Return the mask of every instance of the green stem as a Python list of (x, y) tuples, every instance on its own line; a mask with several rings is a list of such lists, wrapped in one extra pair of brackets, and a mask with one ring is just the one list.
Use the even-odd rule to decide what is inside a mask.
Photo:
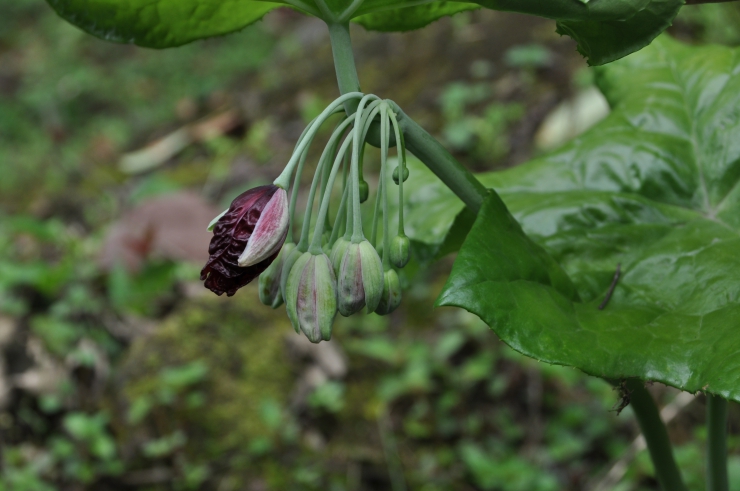
[[(348, 22), (356, 11), (360, 7), (364, 0), (354, 0), (342, 13), (339, 20), (343, 22)], [(730, 0), (724, 0), (727, 1), (732, 1)]]
[(321, 16), (325, 21), (329, 21), (333, 22), (336, 21), (335, 16), (326, 4), (324, 0), (315, 0), (315, 2), (319, 8), (321, 12)]
[(382, 196), (381, 190), (383, 186), (382, 180), (379, 180), (375, 203), (372, 223), (370, 237), (369, 241), (374, 248), (376, 245), (377, 233), (377, 229), (379, 221), (380, 215), (381, 196)]
[[(349, 21), (342, 23), (330, 23), (328, 25), (337, 79), (339, 87), (340, 93), (343, 94), (361, 91), (352, 49), (349, 28)], [(354, 113), (357, 109), (359, 101), (353, 99), (344, 102), (345, 111), (348, 116)]]
[(290, 182), (290, 178), (300, 157), (313, 139), (318, 131), (325, 121), (339, 110), (339, 106), (349, 100), (360, 98), (364, 95), (358, 92), (344, 94), (331, 103), (321, 114), (310, 123), (310, 128), (305, 133), (302, 140), (298, 144), (291, 158), (286, 166), (279, 176), (272, 183), (288, 191)]
[(359, 151), (363, 144), (362, 137), (362, 130), (364, 127), (364, 122), (363, 118), (369, 116), (364, 109), (367, 103), (378, 97), (370, 94), (364, 96), (360, 101), (354, 116), (355, 123), (354, 128), (351, 164), (351, 175), (353, 190), (353, 224), (352, 243), (360, 243), (364, 238), (360, 208), (359, 189)]
[(338, 238), (341, 227), (342, 222), (346, 208), (349, 197), (349, 189), (345, 183), (343, 191), (342, 196), (330, 237), (328, 242), (330, 249)]
[[(327, 188), (328, 181), (331, 169), (330, 165), (324, 165), (322, 168), (321, 184), (319, 196), (319, 203), (321, 203)], [(336, 154), (341, 137), (341, 133), (337, 139), (330, 139), (328, 146), (330, 146), (328, 157), (331, 161)], [(334, 132), (342, 126), (346, 122), (351, 121), (351, 118), (347, 118), (336, 126)], [(322, 154), (323, 159), (326, 153), (326, 148)]]
[[(288, 236), (285, 243), (294, 243), (294, 236), (293, 231), (295, 220), (295, 212), (300, 181), (305, 163), (307, 159), (308, 153), (307, 148), (300, 157), (297, 169), (295, 174), (293, 188), (291, 194), (289, 208), (289, 217)], [(298, 146), (304, 138), (306, 134), (315, 121), (314, 118), (303, 131), (299, 138), (294, 151), (296, 150)]]
[(397, 235), (401, 236), (405, 236), (404, 223), (404, 200), (403, 196), (404, 178), (405, 173), (404, 172), (406, 163), (405, 146), (402, 133), (400, 132), (400, 128), (393, 110), (388, 111), (393, 126), (397, 149), (397, 156), (398, 164), (397, 166), (399, 178), (398, 186), (399, 190), (398, 195), (398, 228)]
[(719, 396), (707, 394), (707, 423), (708, 441), (707, 464), (707, 491), (729, 491), (729, 486), (727, 467), (727, 421), (728, 401)]
[(298, 243), (297, 242), (297, 247), (301, 252), (305, 252), (307, 250), (308, 246), (310, 227), (310, 223), (314, 204), (314, 199), (319, 177), (320, 168), (322, 161), (320, 160), (318, 165), (319, 167), (314, 175), (310, 189), (304, 214), (304, 218)]
[(631, 379), (626, 382), (627, 389), (630, 393), (630, 404), (635, 414), (642, 433), (645, 439), (656, 473), (656, 477), (664, 491), (689, 491), (683, 482), (680, 472), (674, 459), (673, 452), (666, 428), (661, 419), (657, 408), (652, 397), (645, 388), (643, 380)]
[[(389, 112), (391, 111), (387, 103), (384, 102), (381, 106), (383, 110), (381, 116), (381, 158), (380, 181), (379, 192), (382, 192), (383, 210), (383, 258), (382, 256), (383, 271), (386, 272), (390, 269), (390, 232), (389, 221), (387, 188), (388, 184), (387, 179), (387, 164), (389, 144)], [(402, 202), (398, 206), (403, 207)]]
[(387, 147), (387, 143), (382, 136), (382, 130), (383, 126), (382, 122), (382, 118), (388, 116), (385, 114), (387, 111), (387, 104), (381, 102), (378, 109), (369, 117), (366, 123), (364, 136), (365, 136), (375, 114), (382, 108), (384, 113), (381, 116), (381, 166), (379, 179), (372, 222), (370, 242), (373, 247), (376, 247), (377, 230), (381, 209), (380, 207), (383, 194), (384, 183), (383, 179), (385, 162), (386, 158), (383, 154), (383, 144)]
[[(330, 140), (324, 150), (323, 150), (321, 158), (323, 158), (327, 155), (329, 155), (332, 161), (335, 154), (338, 148), (340, 137), (335, 140)], [(322, 171), (319, 192), (320, 200), (322, 199), (326, 188), (328, 178), (331, 168), (328, 166), (323, 166)], [(332, 132), (332, 136), (336, 131), (340, 125), (346, 121), (346, 119), (336, 125)]]
[[(348, 176), (347, 179), (347, 210), (343, 213), (345, 214), (344, 229), (344, 234), (342, 237), (346, 240), (350, 240), (352, 237), (352, 225), (354, 222), (354, 213), (352, 213), (352, 203), (354, 203), (354, 189), (352, 186), (352, 176)], [(345, 162), (345, 165), (349, 165), (349, 164)]]
[(308, 251), (315, 255), (323, 253), (321, 245), (321, 236), (323, 232), (324, 226), (327, 216), (329, 204), (331, 197), (331, 192), (339, 169), (344, 158), (344, 156), (353, 140), (349, 135), (342, 144), (335, 158), (329, 178), (326, 192), (321, 204), (315, 229), (312, 241)]
[[(309, 192), (302, 229), (301, 235), (297, 246), (300, 251), (305, 252), (309, 244), (309, 239), (310, 223), (314, 202), (315, 193), (318, 185), (321, 179), (323, 169), (327, 162), (331, 157), (333, 145), (351, 123), (353, 119), (347, 118), (335, 129), (319, 160)], [(322, 228), (319, 234), (324, 233)], [(313, 138), (314, 134), (309, 137)]]

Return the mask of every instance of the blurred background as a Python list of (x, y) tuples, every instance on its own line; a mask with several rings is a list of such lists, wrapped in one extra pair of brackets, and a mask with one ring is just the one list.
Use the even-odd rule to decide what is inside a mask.
[[(215, 297), (198, 280), (210, 237), (204, 226), (242, 190), (269, 182), (280, 172), (305, 124), (338, 94), (324, 24), (282, 8), (238, 34), (160, 52), (96, 40), (59, 19), (43, 0), (13, 0), (0, 6), (0, 491), (152, 490), (501, 491), (658, 490), (629, 407), (619, 414), (620, 394), (604, 382), (572, 369), (536, 363), (506, 348), (480, 320), (457, 309), (431, 309), (454, 257), (424, 268), (411, 264), (401, 307), (390, 316), (362, 315), (336, 319), (333, 341), (315, 346), (293, 333), (282, 308), (274, 311), (260, 304), (253, 284), (230, 299)], [(604, 117), (608, 110), (573, 42), (554, 33), (554, 22), (513, 14), (477, 10), (439, 21), (422, 30), (403, 34), (372, 33), (352, 28), (362, 89), (392, 99), (441, 140), (472, 170), (485, 171), (516, 165), (571, 138)], [(650, 388), (662, 408), (690, 489), (703, 490), (704, 400), (656, 384)], [(740, 8), (735, 4), (685, 7), (670, 34), (690, 43), (740, 44)], [(740, 410), (730, 406), (731, 489), (740, 491)], [(372, 190), (378, 174), (368, 163)]]

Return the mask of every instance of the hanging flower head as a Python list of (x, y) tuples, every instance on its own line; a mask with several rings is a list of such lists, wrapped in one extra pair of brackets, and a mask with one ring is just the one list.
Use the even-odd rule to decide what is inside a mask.
[[(273, 184), (248, 190), (233, 201), (230, 208), (212, 222), (214, 235), (209, 248), (210, 257), (200, 275), (206, 286), (219, 295), (226, 293), (229, 297), (260, 274), (260, 301), (275, 308), (285, 302), (288, 316), (296, 332), (302, 332), (314, 343), (331, 339), (333, 322), (337, 312), (349, 316), (363, 309), (385, 316), (397, 308), (401, 299), (400, 281), (393, 267), (402, 268), (409, 260), (409, 241), (403, 229), (403, 183), (408, 175), (405, 165), (405, 147), (392, 102), (359, 93), (348, 93), (335, 100), (304, 130), (286, 167)], [(317, 164), (310, 188), (299, 240), (295, 244), (293, 234), (297, 189), (310, 146), (319, 129), (331, 116), (343, 112), (342, 103), (359, 98), (357, 111), (337, 124)], [(380, 176), (369, 240), (365, 236), (360, 205), (369, 198), (368, 185), (362, 175), (365, 139), (371, 126), (378, 122), (380, 126), (381, 154)], [(398, 186), (398, 232), (390, 230), (388, 188), (391, 182)], [(331, 226), (329, 211), (334, 185), (341, 170), (343, 192)], [(393, 181), (388, 169), (389, 144), (393, 136), (397, 145), (398, 163)], [(294, 186), (289, 203), (287, 193), (294, 173)], [(379, 226), (382, 231), (382, 244), (377, 235)], [(318, 212), (316, 219), (311, 218), (315, 207)], [(375, 247), (384, 251), (380, 256)]]
[(205, 286), (218, 295), (225, 293), (230, 296), (261, 274), (277, 256), (287, 235), (287, 200), (285, 191), (274, 184), (251, 189), (243, 193), (233, 200), (228, 210), (218, 218), (213, 227), (214, 235), (209, 246), (209, 258), (201, 273), (201, 280), (205, 280)]

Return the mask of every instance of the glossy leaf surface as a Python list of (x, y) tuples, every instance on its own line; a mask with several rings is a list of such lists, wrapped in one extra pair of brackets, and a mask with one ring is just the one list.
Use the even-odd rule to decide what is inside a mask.
[[(692, 48), (663, 37), (647, 49), (600, 70), (599, 83), (613, 107), (611, 115), (593, 129), (557, 151), (511, 170), (486, 175), (484, 181), (496, 188), (525, 231), (562, 266), (576, 286), (581, 301), (573, 300), (572, 292), (550, 280), (542, 258), (529, 253), (517, 228), (506, 221), (507, 215), (494, 196), (488, 200), (467, 237), (437, 304), (460, 306), (482, 317), (506, 343), (524, 354), (547, 362), (574, 366), (594, 375), (611, 378), (634, 377), (659, 381), (693, 392), (701, 389), (740, 401), (740, 242), (740, 50), (717, 47)], [(623, 271), (610, 302), (600, 311), (618, 263)], [(440, 238), (438, 228), (426, 236)]]
[(642, 48), (670, 25), (685, 0), (478, 0), (474, 2), (395, 0), (366, 0), (359, 2), (347, 0), (278, 0), (271, 2), (256, 0), (47, 0), (62, 17), (86, 31), (104, 39), (158, 48), (177, 46), (199, 39), (226, 34), (242, 28), (258, 20), (272, 9), (285, 5), (329, 21), (351, 18), (370, 29), (385, 31), (401, 31), (420, 28), (439, 18), (479, 7), (530, 14), (556, 20), (558, 32), (570, 36), (578, 42), (579, 50), (593, 64), (605, 64)]
[(578, 51), (588, 59), (590, 65), (601, 65), (623, 57), (646, 46), (670, 25), (685, 1), (681, 0), (478, 0), (477, 3), (486, 8), (530, 14), (557, 20), (557, 33), (569, 36), (578, 42)]
[(199, 39), (222, 35), (241, 29), (263, 17), (267, 12), (281, 5), (255, 0), (47, 0), (52, 7), (60, 16), (89, 33), (106, 40), (134, 44), (147, 47), (162, 48), (178, 46)]

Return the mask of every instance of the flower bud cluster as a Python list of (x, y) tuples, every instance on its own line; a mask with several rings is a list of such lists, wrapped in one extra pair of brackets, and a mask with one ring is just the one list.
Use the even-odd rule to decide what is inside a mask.
[[(347, 317), (361, 311), (383, 315), (390, 314), (399, 306), (401, 299), (400, 279), (395, 268), (403, 268), (410, 260), (410, 241), (403, 231), (403, 183), (408, 178), (402, 136), (394, 111), (395, 104), (370, 95), (354, 93), (340, 97), (309, 125), (296, 146), (294, 154), (274, 184), (248, 190), (234, 200), (229, 208), (212, 222), (214, 235), (209, 248), (210, 257), (201, 274), (206, 287), (218, 294), (232, 295), (259, 275), (259, 298), (263, 304), (276, 308), (285, 303), (287, 314), (294, 329), (315, 343), (331, 338), (333, 323), (337, 313)], [(360, 100), (357, 112), (337, 125), (317, 165), (310, 190), (299, 241), (295, 243), (293, 233), (298, 185), (309, 147), (320, 126), (331, 116), (341, 110), (341, 104), (353, 97)], [(375, 213), (368, 241), (359, 206), (370, 198), (369, 186), (362, 176), (362, 156), (365, 138), (370, 126), (378, 123), (381, 130), (381, 174), (374, 207)], [(394, 181), (399, 193), (398, 230), (395, 234), (389, 227), (388, 186), (393, 187)], [(342, 169), (342, 198), (331, 227), (329, 210), (337, 176)], [(389, 142), (395, 136), (399, 165), (394, 169), (391, 182), (387, 161)], [(295, 171), (295, 182), (289, 203), (286, 190)], [(380, 216), (382, 216), (382, 242), (375, 241)], [(317, 190), (319, 195), (317, 219), (312, 220)]]

